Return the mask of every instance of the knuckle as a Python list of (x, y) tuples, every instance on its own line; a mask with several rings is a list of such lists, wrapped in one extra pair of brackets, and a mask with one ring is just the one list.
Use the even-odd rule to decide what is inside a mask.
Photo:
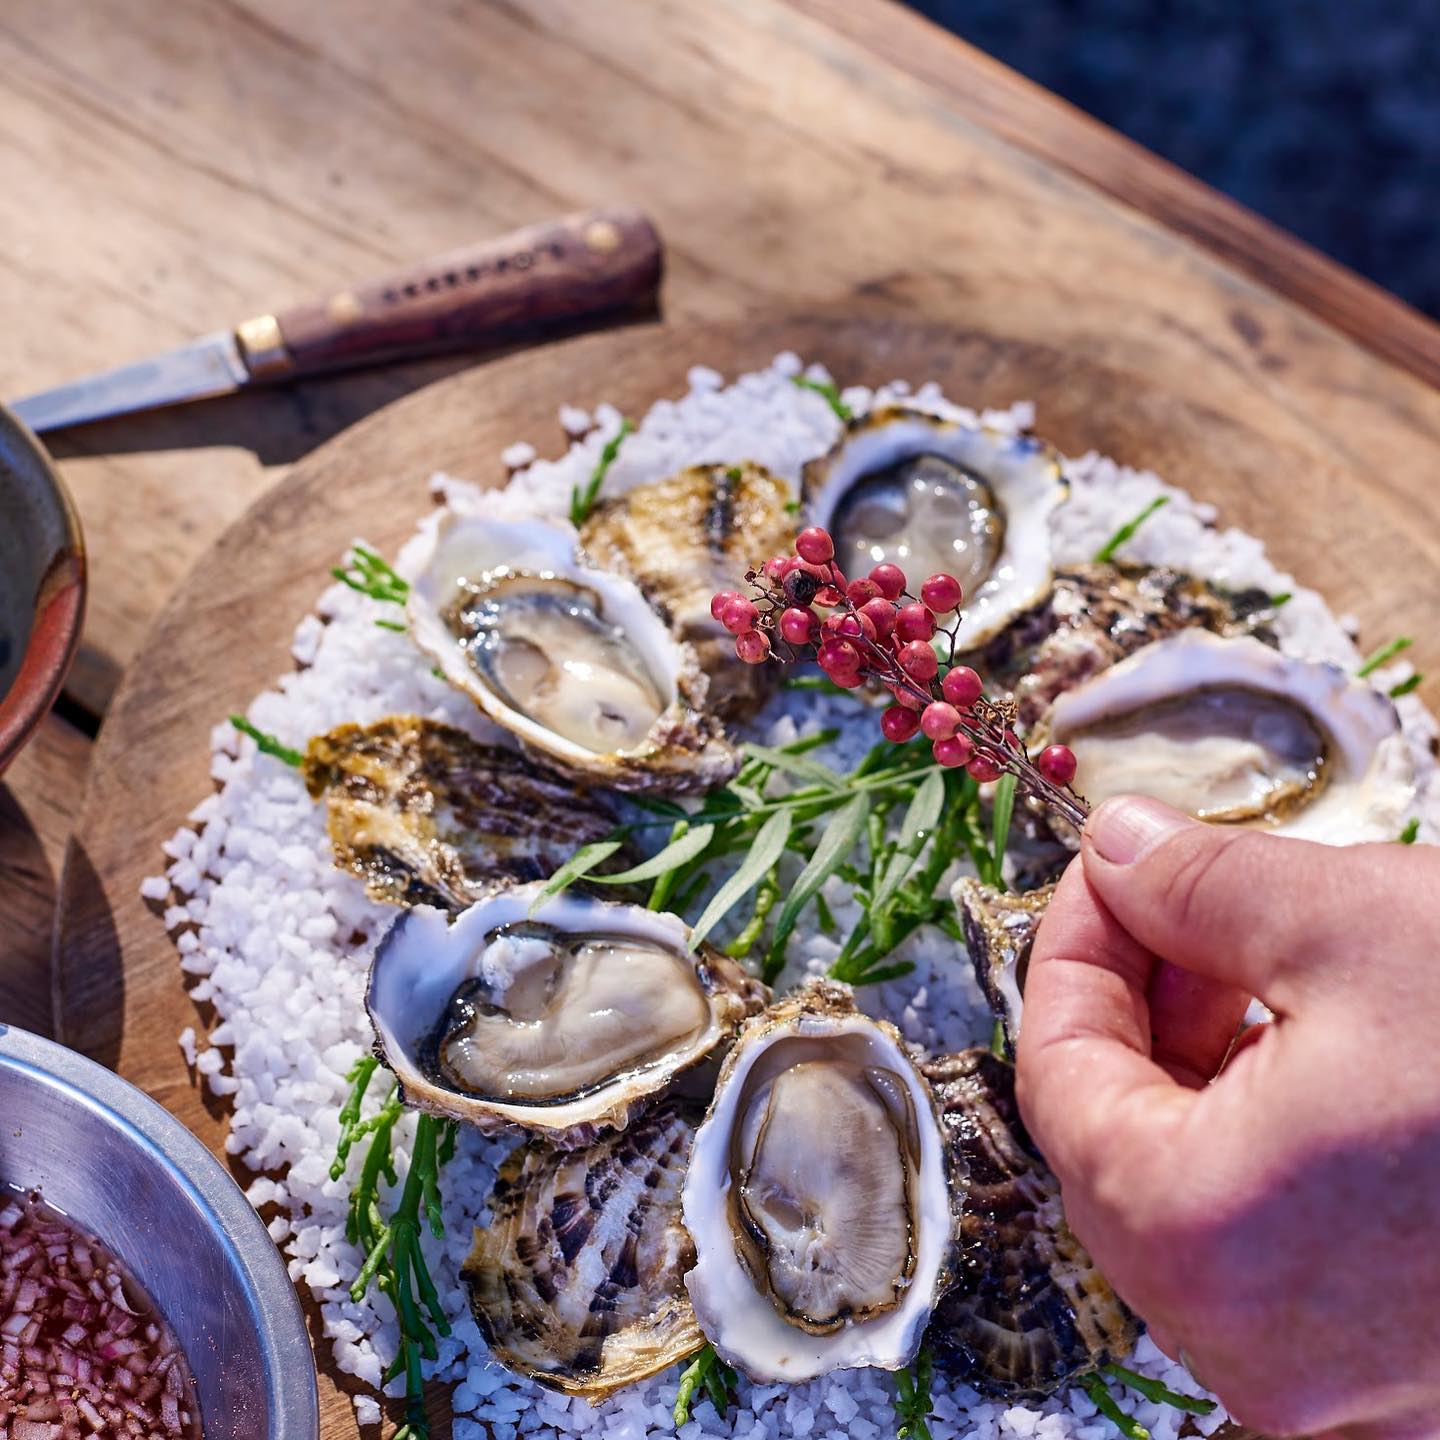
[[(1226, 834), (1213, 829), (1187, 832), (1184, 845), (1171, 854), (1171, 867), (1163, 879), (1163, 900), (1174, 922), (1188, 930), (1200, 929), (1216, 914), (1217, 897), (1232, 893), (1235, 885), (1244, 885), (1249, 843), (1254, 837), (1241, 833)], [(1157, 853), (1157, 858), (1166, 858), (1163, 845)]]

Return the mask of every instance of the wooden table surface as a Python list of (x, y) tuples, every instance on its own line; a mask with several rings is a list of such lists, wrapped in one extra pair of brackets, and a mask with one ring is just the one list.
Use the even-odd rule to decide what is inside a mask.
[[(483, 0), (448, 5), (345, 0), (293, 7), (280, 0), (103, 0), (84, 6), (10, 0), (0, 21), (0, 185), (8, 200), (0, 245), (0, 394), (16, 395), (137, 356), (404, 261), (572, 209), (621, 200), (647, 209), (668, 243), (667, 317), (722, 318), (764, 307), (923, 317), (1079, 352), (1318, 455), (1339, 453), (1373, 478), (1374, 503), (1440, 538), (1440, 332), (1431, 322), (888, 0), (609, 0)], [(86, 642), (61, 706), (0, 786), (0, 1017), (43, 1031), (50, 1027), (48, 934), (67, 829), (81, 799), (91, 737), (152, 616), (210, 543), (299, 456), (365, 413), (467, 362), (452, 359), (91, 426), (52, 441), (87, 528), (93, 574)]]

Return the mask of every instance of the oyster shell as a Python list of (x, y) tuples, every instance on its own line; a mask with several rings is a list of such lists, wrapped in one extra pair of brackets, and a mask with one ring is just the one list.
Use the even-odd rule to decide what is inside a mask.
[(833, 450), (804, 467), (804, 497), (809, 521), (829, 529), (835, 540), (837, 565), (848, 575), (861, 575), (883, 560), (900, 565), (914, 594), (928, 575), (941, 571), (955, 574), (966, 595), (956, 644), (963, 650), (978, 646), (1043, 597), (1052, 582), (1050, 516), (1067, 492), (1056, 455), (1035, 439), (966, 426), (906, 406), (889, 406), (849, 422)]
[(387, 903), (462, 909), (501, 882), (545, 879), (570, 858), (578, 846), (604, 838), (617, 824), (614, 810), (596, 793), (576, 792), (572, 785), (537, 768), (517, 750), (482, 744), (458, 728), (412, 715), (395, 715), (365, 727), (349, 723), (309, 741), (302, 769), (309, 794), (326, 800), (328, 831), (337, 866), (361, 877), (371, 898)]
[(1154, 795), (1202, 819), (1263, 826), (1275, 832), (1338, 844), (1395, 838), (1414, 799), (1414, 768), (1391, 700), (1332, 664), (1299, 660), (1248, 637), (1226, 638), (1190, 629), (1150, 645), (1055, 700), (1032, 743), (1065, 742), (1079, 762), (1074, 786), (1094, 804), (1126, 791)]
[(1251, 634), (1273, 644), (1269, 623), (1275, 612), (1270, 596), (1259, 590), (1227, 592), (1183, 572), (1164, 567), (1149, 568), (1092, 564), (1057, 571), (1051, 591), (1037, 606), (1018, 616), (970, 661), (994, 689), (1011, 691), (1017, 704), (1017, 718), (1025, 731), (1034, 726), (1058, 695), (1079, 684), (1142, 647), (1184, 628), (1199, 627), (1224, 636)]
[(1065, 1223), (1058, 1184), (1023, 1127), (1015, 1099), (1013, 1066), (983, 1049), (936, 1057), (922, 1067), (938, 1103), (962, 1200), (957, 1233), (957, 1281), (936, 1309), (927, 1337), (939, 1366), (983, 1395), (1006, 1399), (1033, 1399), (1048, 1395), (1087, 1372), (1130, 1354), (1137, 1336), (1137, 1323)]
[(732, 961), (706, 945), (690, 954), (687, 927), (675, 916), (568, 893), (545, 901), (529, 913), (543, 886), (531, 883), (494, 894), (452, 919), (432, 909), (409, 910), (389, 930), (372, 962), (366, 1002), (382, 1057), (397, 1077), (405, 1103), (476, 1124), (488, 1132), (517, 1126), (566, 1145), (584, 1143), (605, 1128), (623, 1128), (633, 1112), (666, 1092), (679, 1075), (717, 1053), (748, 1014), (761, 1009), (767, 992)]
[(586, 565), (576, 552), (573, 530), (541, 520), (502, 522), (473, 516), (452, 516), (437, 528), (406, 601), (414, 639), (436, 662), (447, 680), (470, 695), (486, 714), (550, 764), (581, 781), (627, 791), (708, 789), (729, 779), (740, 763), (715, 718), (703, 710), (708, 684), (691, 647), (678, 641), (630, 579)]
[(1054, 884), (1024, 893), (1001, 892), (968, 875), (957, 880), (951, 893), (960, 917), (967, 950), (979, 984), (994, 1014), (1001, 1022), (1009, 1052), (1013, 1054), (1023, 1015), (1023, 993), (1027, 966), (1034, 939), (1054, 891)]
[(600, 501), (580, 530), (580, 545), (597, 563), (619, 569), (633, 578), (648, 598), (669, 616), (679, 638), (693, 645), (702, 668), (710, 678), (709, 705), (723, 720), (734, 720), (754, 714), (773, 688), (778, 667), (746, 665), (735, 656), (734, 639), (710, 614), (711, 597), (721, 589), (739, 589), (747, 571), (769, 556), (788, 551), (797, 527), (788, 506), (794, 497), (788, 483), (756, 463), (710, 464), (693, 466), (667, 478)]
[(500, 1361), (556, 1389), (597, 1401), (617, 1389), (646, 1379), (698, 1350), (703, 1342), (682, 1280), (695, 1255), (681, 1219), (681, 1187), (700, 1108), (695, 1102), (663, 1100), (624, 1131), (606, 1133), (583, 1149), (561, 1150), (537, 1140), (520, 1147), (504, 1162), (489, 1200), (490, 1224), (475, 1230), (473, 1247), (461, 1271), (477, 1324)]
[(695, 1139), (684, 1189), (684, 1217), (698, 1256), (685, 1281), (702, 1330), (721, 1358), (757, 1381), (799, 1382), (839, 1368), (873, 1365), (896, 1369), (913, 1360), (937, 1296), (946, 1282), (953, 1226), (946, 1149), (928, 1089), (894, 1028), (857, 1012), (848, 988), (821, 980), (780, 1002), (747, 1024), (722, 1069), (712, 1106)]

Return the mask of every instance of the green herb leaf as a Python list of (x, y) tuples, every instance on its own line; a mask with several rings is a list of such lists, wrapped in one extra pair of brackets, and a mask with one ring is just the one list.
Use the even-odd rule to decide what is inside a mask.
[(302, 753), (284, 745), (274, 736), (260, 730), (243, 716), (232, 713), (228, 718), (230, 723), (237, 731), (250, 737), (256, 744), (261, 753), (271, 756), (292, 767), (298, 768), (302, 765), (304, 757)]
[(1207, 1415), (1212, 1414), (1216, 1407), (1215, 1402), (1206, 1398), (1187, 1395), (1171, 1390), (1159, 1381), (1143, 1375), (1116, 1363), (1108, 1363), (1103, 1368), (1105, 1372), (1154, 1403), (1163, 1404), (1192, 1414)]
[(795, 691), (809, 691), (840, 696), (852, 695), (853, 691), (847, 690), (837, 685), (826, 676), (801, 675), (788, 677), (782, 681), (782, 688)]
[(721, 1362), (712, 1347), (706, 1344), (682, 1372), (676, 1399), (672, 1413), (677, 1428), (689, 1423), (691, 1409), (697, 1392), (702, 1390), (714, 1407), (719, 1418), (724, 1418), (731, 1404), (731, 1395), (737, 1383), (735, 1372)]
[(1014, 774), (1008, 772), (1001, 776), (996, 785), (992, 808), (992, 854), (990, 884), (996, 889), (1004, 889), (1003, 862), (1012, 820), (1017, 778)]
[(532, 917), (546, 900), (560, 893), (576, 880), (583, 877), (621, 848), (624, 843), (624, 835), (618, 837), (595, 842), (583, 846), (563, 865), (553, 874), (537, 895), (528, 912)]
[(783, 967), (786, 944), (806, 904), (817, 895), (824, 882), (852, 851), (859, 837), (863, 833), (870, 810), (870, 797), (863, 792), (833, 813), (813, 851), (807, 864), (795, 881), (777, 920), (762, 974), (766, 983), (773, 983)]
[(572, 489), (570, 518), (572, 523), (577, 529), (582, 526), (592, 510), (609, 470), (616, 459), (623, 441), (635, 428), (629, 418), (622, 418), (617, 431), (605, 445), (588, 481), (583, 487), (577, 486)]
[(1413, 637), (1402, 635), (1376, 650), (1364, 661), (1356, 672), (1357, 677), (1364, 678), (1412, 645)]
[(610, 885), (632, 884), (654, 879), (685, 864), (699, 855), (710, 843), (715, 831), (714, 824), (703, 824), (683, 834), (647, 860), (622, 872), (589, 876), (591, 883)]
[(1423, 676), (1418, 672), (1391, 687), (1388, 692), (1391, 699), (1399, 698), (1415, 691), (1423, 681)]
[(1099, 1410), (1127, 1440), (1151, 1440), (1150, 1432), (1119, 1408), (1102, 1379), (1094, 1373), (1082, 1377), (1080, 1384)]
[(694, 951), (714, 927), (764, 876), (778, 860), (785, 849), (793, 822), (790, 810), (780, 810), (770, 817), (760, 829), (740, 866), (722, 886), (707, 906), (692, 930), (688, 949)]
[(936, 767), (928, 774), (917, 790), (902, 821), (899, 848), (889, 864), (878, 890), (871, 900), (871, 911), (882, 911), (899, 889), (924, 846), (931, 836), (944, 804), (945, 792), (943, 771)]
[(377, 619), (374, 621), (375, 627), (402, 634), (407, 633), (408, 629), (407, 623), (382, 619)]
[(1418, 817), (1413, 817), (1405, 826), (1397, 838), (1399, 843), (1407, 845), (1414, 844), (1418, 837), (1420, 822)]
[(844, 778), (835, 771), (815, 760), (789, 750), (747, 743), (742, 746), (742, 753), (748, 758), (760, 761), (768, 767), (834, 790), (844, 788)]
[(1094, 563), (1108, 563), (1119, 549), (1133, 537), (1147, 520), (1170, 501), (1169, 495), (1161, 495), (1153, 500), (1131, 520), (1118, 528), (1110, 538), (1093, 556)]
[(357, 542), (351, 547), (350, 556), (345, 565), (331, 569), (332, 576), (357, 592), (384, 603), (404, 604), (409, 592), (409, 583), (399, 576), (377, 552)]
[(1293, 592), (1286, 592), (1278, 593), (1270, 597), (1270, 604), (1273, 609), (1280, 609), (1290, 601), (1293, 597)]
[(791, 381), (799, 388), (811, 391), (825, 399), (839, 420), (846, 423), (853, 418), (853, 411), (843, 400), (838, 386), (831, 382), (818, 381), (802, 376), (794, 376)]
[(933, 1376), (933, 1361), (929, 1348), (921, 1348), (912, 1367), (895, 1372), (897, 1398), (895, 1409), (900, 1422), (896, 1432), (897, 1440), (932, 1440), (927, 1422), (932, 1410), (931, 1387)]

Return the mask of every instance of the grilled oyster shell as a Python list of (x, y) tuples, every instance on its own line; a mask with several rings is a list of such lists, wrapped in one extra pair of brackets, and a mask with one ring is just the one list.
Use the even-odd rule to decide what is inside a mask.
[(1001, 1021), (1008, 1052), (1013, 1055), (1022, 1019), (1025, 974), (1036, 933), (1055, 889), (1052, 884), (1026, 893), (1001, 892), (969, 876), (958, 879), (951, 892), (958, 911), (968, 953), (978, 982), (994, 1014)]
[[(487, 1133), (523, 1130), (564, 1146), (586, 1145), (604, 1130), (621, 1128), (669, 1091), (679, 1078), (721, 1054), (745, 1018), (763, 1007), (769, 992), (733, 961), (707, 945), (689, 952), (687, 927), (675, 916), (580, 895), (562, 894), (537, 903), (543, 885), (532, 883), (495, 892), (452, 918), (428, 907), (405, 911), (386, 934), (372, 960), (366, 1002), (381, 1057), (393, 1072), (406, 1104), (473, 1124)], [(603, 946), (628, 940), (647, 953), (668, 955), (674, 968), (648, 970), (649, 991), (677, 1004), (632, 1014), (622, 988), (631, 980), (607, 978), (607, 953), (592, 954), (573, 991), (526, 985), (527, 966), (551, 958), (564, 943), (594, 941)], [(457, 1021), (463, 1026), (455, 1056), (485, 1080), (467, 1086), (442, 1056), (441, 1044), (455, 1038)], [(536, 936), (557, 938), (548, 955), (525, 957), (518, 949)], [(618, 1031), (632, 1045), (619, 1069), (606, 1068)], [(680, 1017), (679, 1028), (655, 1031), (651, 1048), (639, 1027), (653, 1015), (657, 1027)], [(586, 1034), (598, 1036), (593, 1067), (583, 1053)], [(518, 1019), (511, 1015), (511, 985), (522, 995)], [(502, 939), (508, 943), (492, 958), (491, 948)], [(463, 992), (464, 1015), (454, 1008)]]
[(1133, 1348), (1139, 1330), (1135, 1320), (1065, 1223), (1058, 1184), (1023, 1127), (1015, 1099), (1013, 1066), (983, 1049), (973, 1049), (932, 1059), (922, 1066), (939, 1106), (962, 1199), (957, 1235), (957, 1280), (937, 1308), (927, 1336), (938, 1366), (984, 1395), (1013, 1400), (1042, 1398), (1106, 1363), (1123, 1359)]
[[(748, 1022), (724, 1063), (708, 1115), (696, 1136), (684, 1190), (684, 1217), (698, 1257), (685, 1280), (703, 1333), (721, 1358), (756, 1381), (800, 1382), (837, 1369), (873, 1365), (896, 1370), (913, 1360), (936, 1298), (947, 1283), (954, 1219), (947, 1150), (927, 1087), (895, 1028), (857, 1012), (848, 986), (816, 980)], [(800, 1079), (799, 1104), (829, 1093), (846, 1129), (826, 1125), (824, 1111), (798, 1113), (779, 1097), (789, 1081)], [(891, 1145), (903, 1168), (899, 1178), (867, 1168)], [(884, 1217), (889, 1206), (905, 1211), (903, 1223), (893, 1228)]]
[(695, 1255), (681, 1218), (680, 1193), (700, 1108), (696, 1103), (667, 1099), (621, 1132), (610, 1132), (583, 1149), (561, 1150), (535, 1140), (517, 1149), (503, 1164), (489, 1200), (490, 1225), (475, 1230), (473, 1247), (461, 1271), (476, 1322), (499, 1360), (550, 1387), (597, 1401), (616, 1390), (652, 1376), (698, 1350), (704, 1344), (682, 1280)]
[(618, 569), (633, 578), (647, 597), (668, 615), (680, 639), (693, 645), (702, 668), (709, 677), (708, 706), (726, 722), (752, 715), (772, 692), (779, 667), (745, 665), (735, 655), (734, 638), (710, 614), (711, 599), (718, 590), (741, 588), (745, 573), (773, 554), (787, 552), (797, 529), (788, 506), (794, 497), (788, 483), (755, 462), (735, 465), (709, 464), (693, 466), (656, 483), (639, 486), (598, 503), (579, 532), (582, 549), (599, 564)]
[(348, 723), (310, 740), (302, 770), (311, 797), (326, 800), (328, 829), (336, 865), (362, 878), (372, 899), (401, 906), (430, 905), (458, 912), (499, 884), (548, 878), (582, 845), (601, 839), (616, 826), (616, 814), (605, 800), (537, 768), (517, 750), (479, 743), (460, 729), (414, 715), (393, 715), (366, 727)]

